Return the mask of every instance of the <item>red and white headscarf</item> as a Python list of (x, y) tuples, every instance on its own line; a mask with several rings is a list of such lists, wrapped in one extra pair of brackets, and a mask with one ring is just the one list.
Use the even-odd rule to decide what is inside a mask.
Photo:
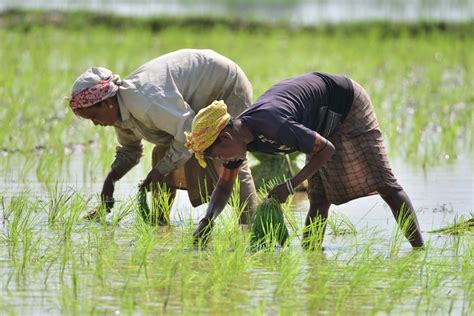
[(115, 95), (117, 92), (121, 83), (121, 79), (118, 75), (114, 75), (110, 70), (102, 67), (92, 67), (77, 78), (73, 85), (71, 96), (69, 100), (69, 104), (72, 110), (89, 107)]

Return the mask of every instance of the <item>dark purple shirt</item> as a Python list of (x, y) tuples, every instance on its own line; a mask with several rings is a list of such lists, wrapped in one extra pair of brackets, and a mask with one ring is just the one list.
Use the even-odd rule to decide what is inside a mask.
[[(315, 72), (301, 75), (279, 82), (266, 91), (254, 104), (242, 112), (237, 118), (248, 128), (256, 139), (247, 145), (247, 150), (253, 152), (260, 152), (270, 154), (286, 154), (297, 151), (310, 154), (313, 149), (317, 133), (326, 138), (337, 130), (347, 115), (352, 104), (354, 91), (351, 80), (345, 77)], [(241, 164), (237, 162), (224, 165), (228, 168), (236, 168)]]

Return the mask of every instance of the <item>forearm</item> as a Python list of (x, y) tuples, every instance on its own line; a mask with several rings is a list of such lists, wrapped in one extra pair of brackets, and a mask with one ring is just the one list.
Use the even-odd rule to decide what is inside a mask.
[(214, 219), (222, 212), (226, 205), (229, 199), (233, 189), (233, 185), (236, 177), (238, 173), (238, 169), (234, 169), (230, 170), (228, 169), (224, 169), (220, 177), (216, 187), (212, 194), (205, 217), (210, 219)]
[(142, 151), (141, 147), (137, 148), (129, 149), (131, 148), (118, 147), (116, 153), (116, 157), (111, 165), (111, 169), (109, 175), (116, 181), (123, 177), (126, 174), (135, 166), (138, 164), (142, 155)]
[(308, 163), (290, 180), (293, 187), (296, 187), (301, 184), (304, 180), (308, 179), (313, 175), (333, 156), (335, 152), (335, 148), (333, 144), (328, 141), (326, 147), (319, 152), (312, 154)]
[(106, 181), (110, 181), (114, 182), (114, 183), (122, 178), (127, 172), (126, 172), (122, 170), (122, 171), (111, 169), (108, 174), (105, 180)]

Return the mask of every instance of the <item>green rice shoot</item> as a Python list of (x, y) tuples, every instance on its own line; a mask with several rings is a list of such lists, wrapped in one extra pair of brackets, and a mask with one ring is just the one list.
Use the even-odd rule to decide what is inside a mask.
[(251, 245), (257, 249), (263, 247), (269, 246), (276, 241), (281, 246), (285, 246), (289, 236), (289, 233), (285, 223), (282, 209), (280, 204), (275, 198), (265, 198), (264, 201), (257, 206), (254, 220), (251, 231), (252, 235), (251, 240)]
[(151, 225), (165, 226), (170, 224), (170, 214), (172, 202), (171, 192), (167, 189), (166, 185), (159, 185), (158, 183), (156, 189), (152, 190), (152, 198), (151, 209), (149, 206), (147, 197), (148, 195), (146, 190), (140, 189), (137, 197), (139, 213), (145, 222)]

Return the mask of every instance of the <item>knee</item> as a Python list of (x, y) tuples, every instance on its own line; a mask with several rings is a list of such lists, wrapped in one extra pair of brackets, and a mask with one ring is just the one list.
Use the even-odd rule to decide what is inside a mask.
[(396, 188), (388, 186), (384, 187), (382, 187), (378, 189), (377, 190), (378, 194), (384, 199), (391, 198), (399, 196), (400, 193), (404, 191), (399, 188)]
[(326, 197), (310, 195), (308, 195), (310, 205), (310, 209), (313, 210), (323, 211), (328, 209), (330, 205), (330, 203), (327, 199)]

